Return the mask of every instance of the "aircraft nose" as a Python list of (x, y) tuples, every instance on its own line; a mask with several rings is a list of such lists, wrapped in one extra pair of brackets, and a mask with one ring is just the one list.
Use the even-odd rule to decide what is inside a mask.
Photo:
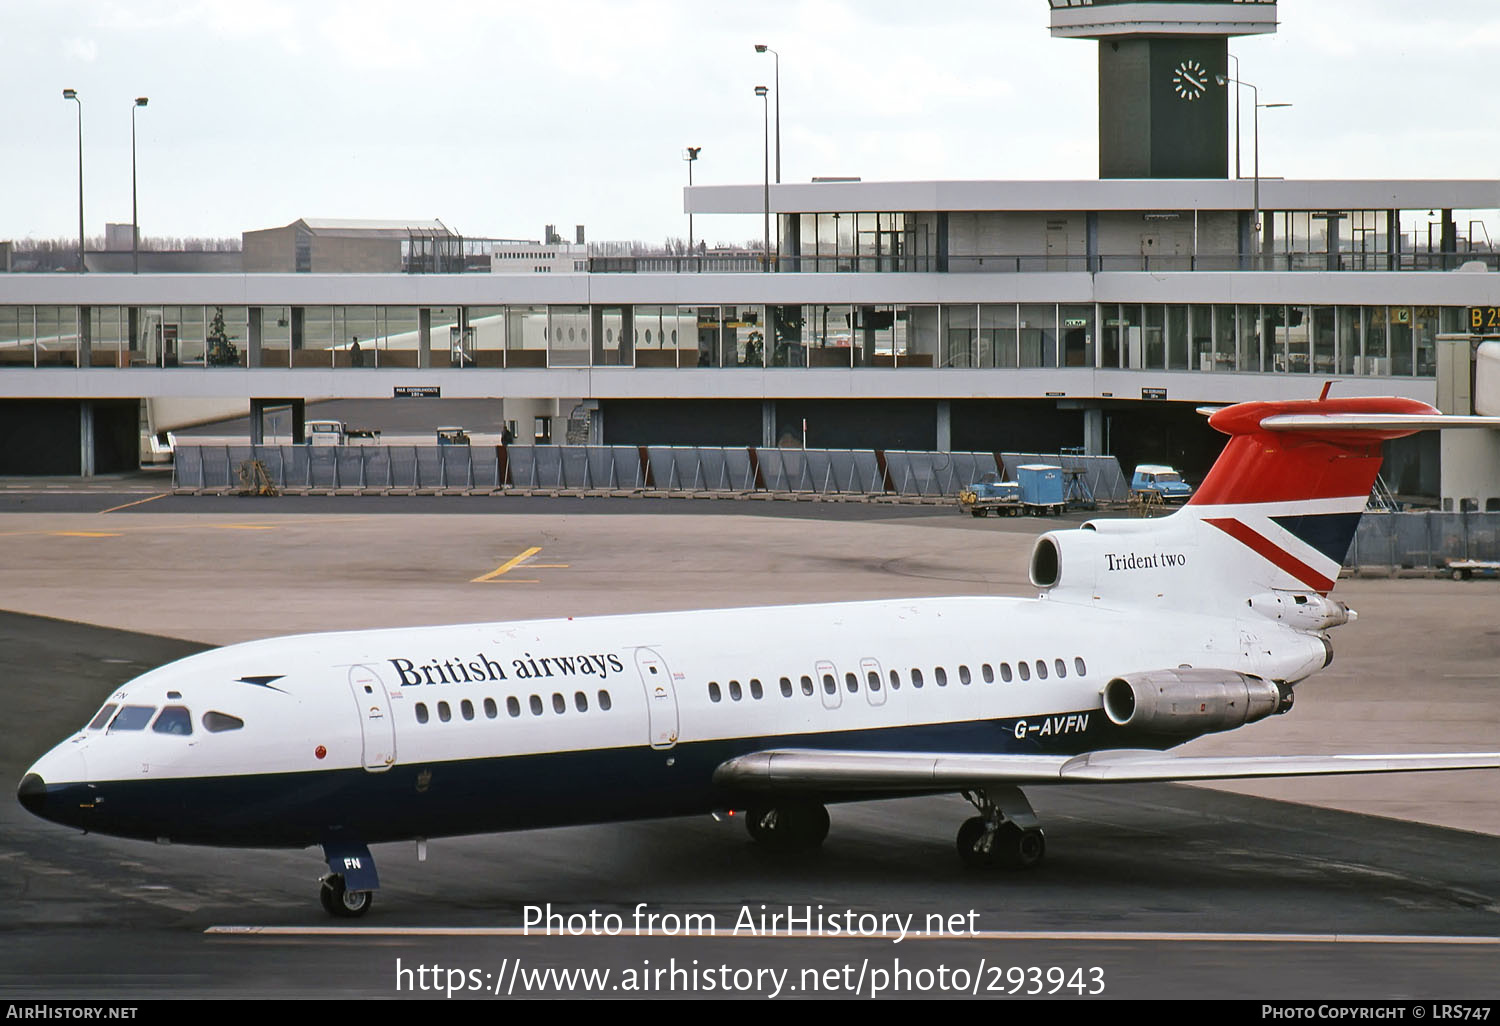
[(27, 773), (22, 779), (17, 791), (17, 797), (21, 805), (34, 815), (41, 816), (46, 794), (46, 785), (44, 780), (38, 773)]

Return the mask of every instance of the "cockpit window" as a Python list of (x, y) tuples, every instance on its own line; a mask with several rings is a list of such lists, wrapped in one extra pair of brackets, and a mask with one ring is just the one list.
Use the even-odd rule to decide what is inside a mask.
[(215, 733), (241, 729), (244, 725), (244, 721), (237, 717), (217, 711), (209, 711), (202, 716), (202, 724), (207, 731)]
[(110, 717), (118, 707), (116, 703), (108, 703), (102, 707), (98, 713), (88, 725), (87, 729), (92, 730), (102, 729), (108, 721)]
[(190, 735), (192, 731), (191, 716), (187, 708), (182, 706), (166, 706), (152, 725), (153, 732), (176, 735)]
[(151, 720), (156, 711), (155, 706), (125, 705), (118, 713), (111, 722), (108, 728), (109, 732), (143, 730)]

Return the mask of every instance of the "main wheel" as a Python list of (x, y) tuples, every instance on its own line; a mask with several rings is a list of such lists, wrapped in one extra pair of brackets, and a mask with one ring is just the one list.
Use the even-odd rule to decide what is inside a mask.
[(987, 511), (980, 509), (975, 509), (971, 511), (973, 517), (978, 518), (982, 518), (987, 516)]
[(350, 891), (346, 889), (343, 877), (337, 874), (333, 874), (323, 879), (320, 890), (320, 902), (325, 910), (332, 916), (340, 918), (355, 918), (363, 916), (369, 909), (373, 902), (373, 893), (369, 891)]
[(982, 817), (975, 816), (964, 821), (959, 828), (956, 839), (956, 848), (960, 859), (968, 869), (987, 869), (993, 867), (995, 860), (995, 848), (986, 837), (986, 823)]
[(994, 856), (999, 864), (1012, 869), (1031, 869), (1041, 862), (1045, 853), (1045, 838), (1042, 830), (1038, 828), (1023, 829), (1010, 822), (1001, 824), (995, 835), (993, 849)]
[(777, 851), (801, 851), (815, 849), (823, 843), (829, 831), (830, 819), (825, 807), (817, 803), (789, 803), (780, 805), (751, 807), (747, 814), (746, 825), (752, 839)]

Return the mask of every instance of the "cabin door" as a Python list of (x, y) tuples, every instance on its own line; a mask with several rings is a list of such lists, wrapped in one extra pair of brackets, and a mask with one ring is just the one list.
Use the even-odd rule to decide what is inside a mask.
[(364, 768), (371, 772), (381, 772), (391, 767), (396, 761), (395, 733), (390, 698), (380, 677), (368, 666), (353, 666), (349, 673), (349, 682), (357, 707), (362, 735)]
[(648, 712), (651, 747), (658, 749), (669, 749), (675, 746), (679, 733), (678, 705), (671, 673), (661, 656), (650, 648), (637, 648), (636, 653), (636, 664), (645, 690)]

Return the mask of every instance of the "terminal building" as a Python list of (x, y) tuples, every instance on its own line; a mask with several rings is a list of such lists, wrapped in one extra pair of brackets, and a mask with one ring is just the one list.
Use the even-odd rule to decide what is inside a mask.
[[(257, 408), (309, 398), (388, 398), (416, 388), (500, 401), (520, 441), (553, 441), (553, 421), (586, 422), (589, 441), (611, 444), (708, 444), (976, 451), (1056, 451), (1067, 446), (1204, 472), (1222, 442), (1195, 411), (1202, 404), (1313, 397), (1330, 377), (1338, 395), (1400, 394), (1450, 407), (1468, 400), (1469, 348), (1469, 310), (1500, 306), (1500, 259), (1487, 227), (1500, 223), (1500, 181), (1268, 180), (1233, 175), (1229, 38), (1276, 30), (1275, 0), (1148, 2), (1052, 0), (1052, 34), (1094, 41), (1099, 51), (1099, 177), (1072, 181), (826, 182), (689, 187), (687, 211), (773, 217), (777, 241), (772, 257), (749, 271), (743, 261), (586, 258), (574, 247), (537, 274), (533, 247), (490, 261), (531, 273), (472, 273), (465, 259), (390, 266), (390, 240), (355, 245), (349, 223), (302, 221), (246, 239), (243, 273), (0, 276), (0, 473), (85, 473), (133, 465), (145, 401), (232, 400)], [(1500, 451), (1491, 437), (1465, 459), (1482, 471), (1442, 485), (1435, 441), (1410, 441), (1391, 452), (1390, 483), (1397, 491), (1442, 496), (1454, 508), (1500, 508)], [(339, 265), (338, 251), (385, 254), (379, 267)], [(442, 252), (447, 230), (437, 221), (410, 225)]]

